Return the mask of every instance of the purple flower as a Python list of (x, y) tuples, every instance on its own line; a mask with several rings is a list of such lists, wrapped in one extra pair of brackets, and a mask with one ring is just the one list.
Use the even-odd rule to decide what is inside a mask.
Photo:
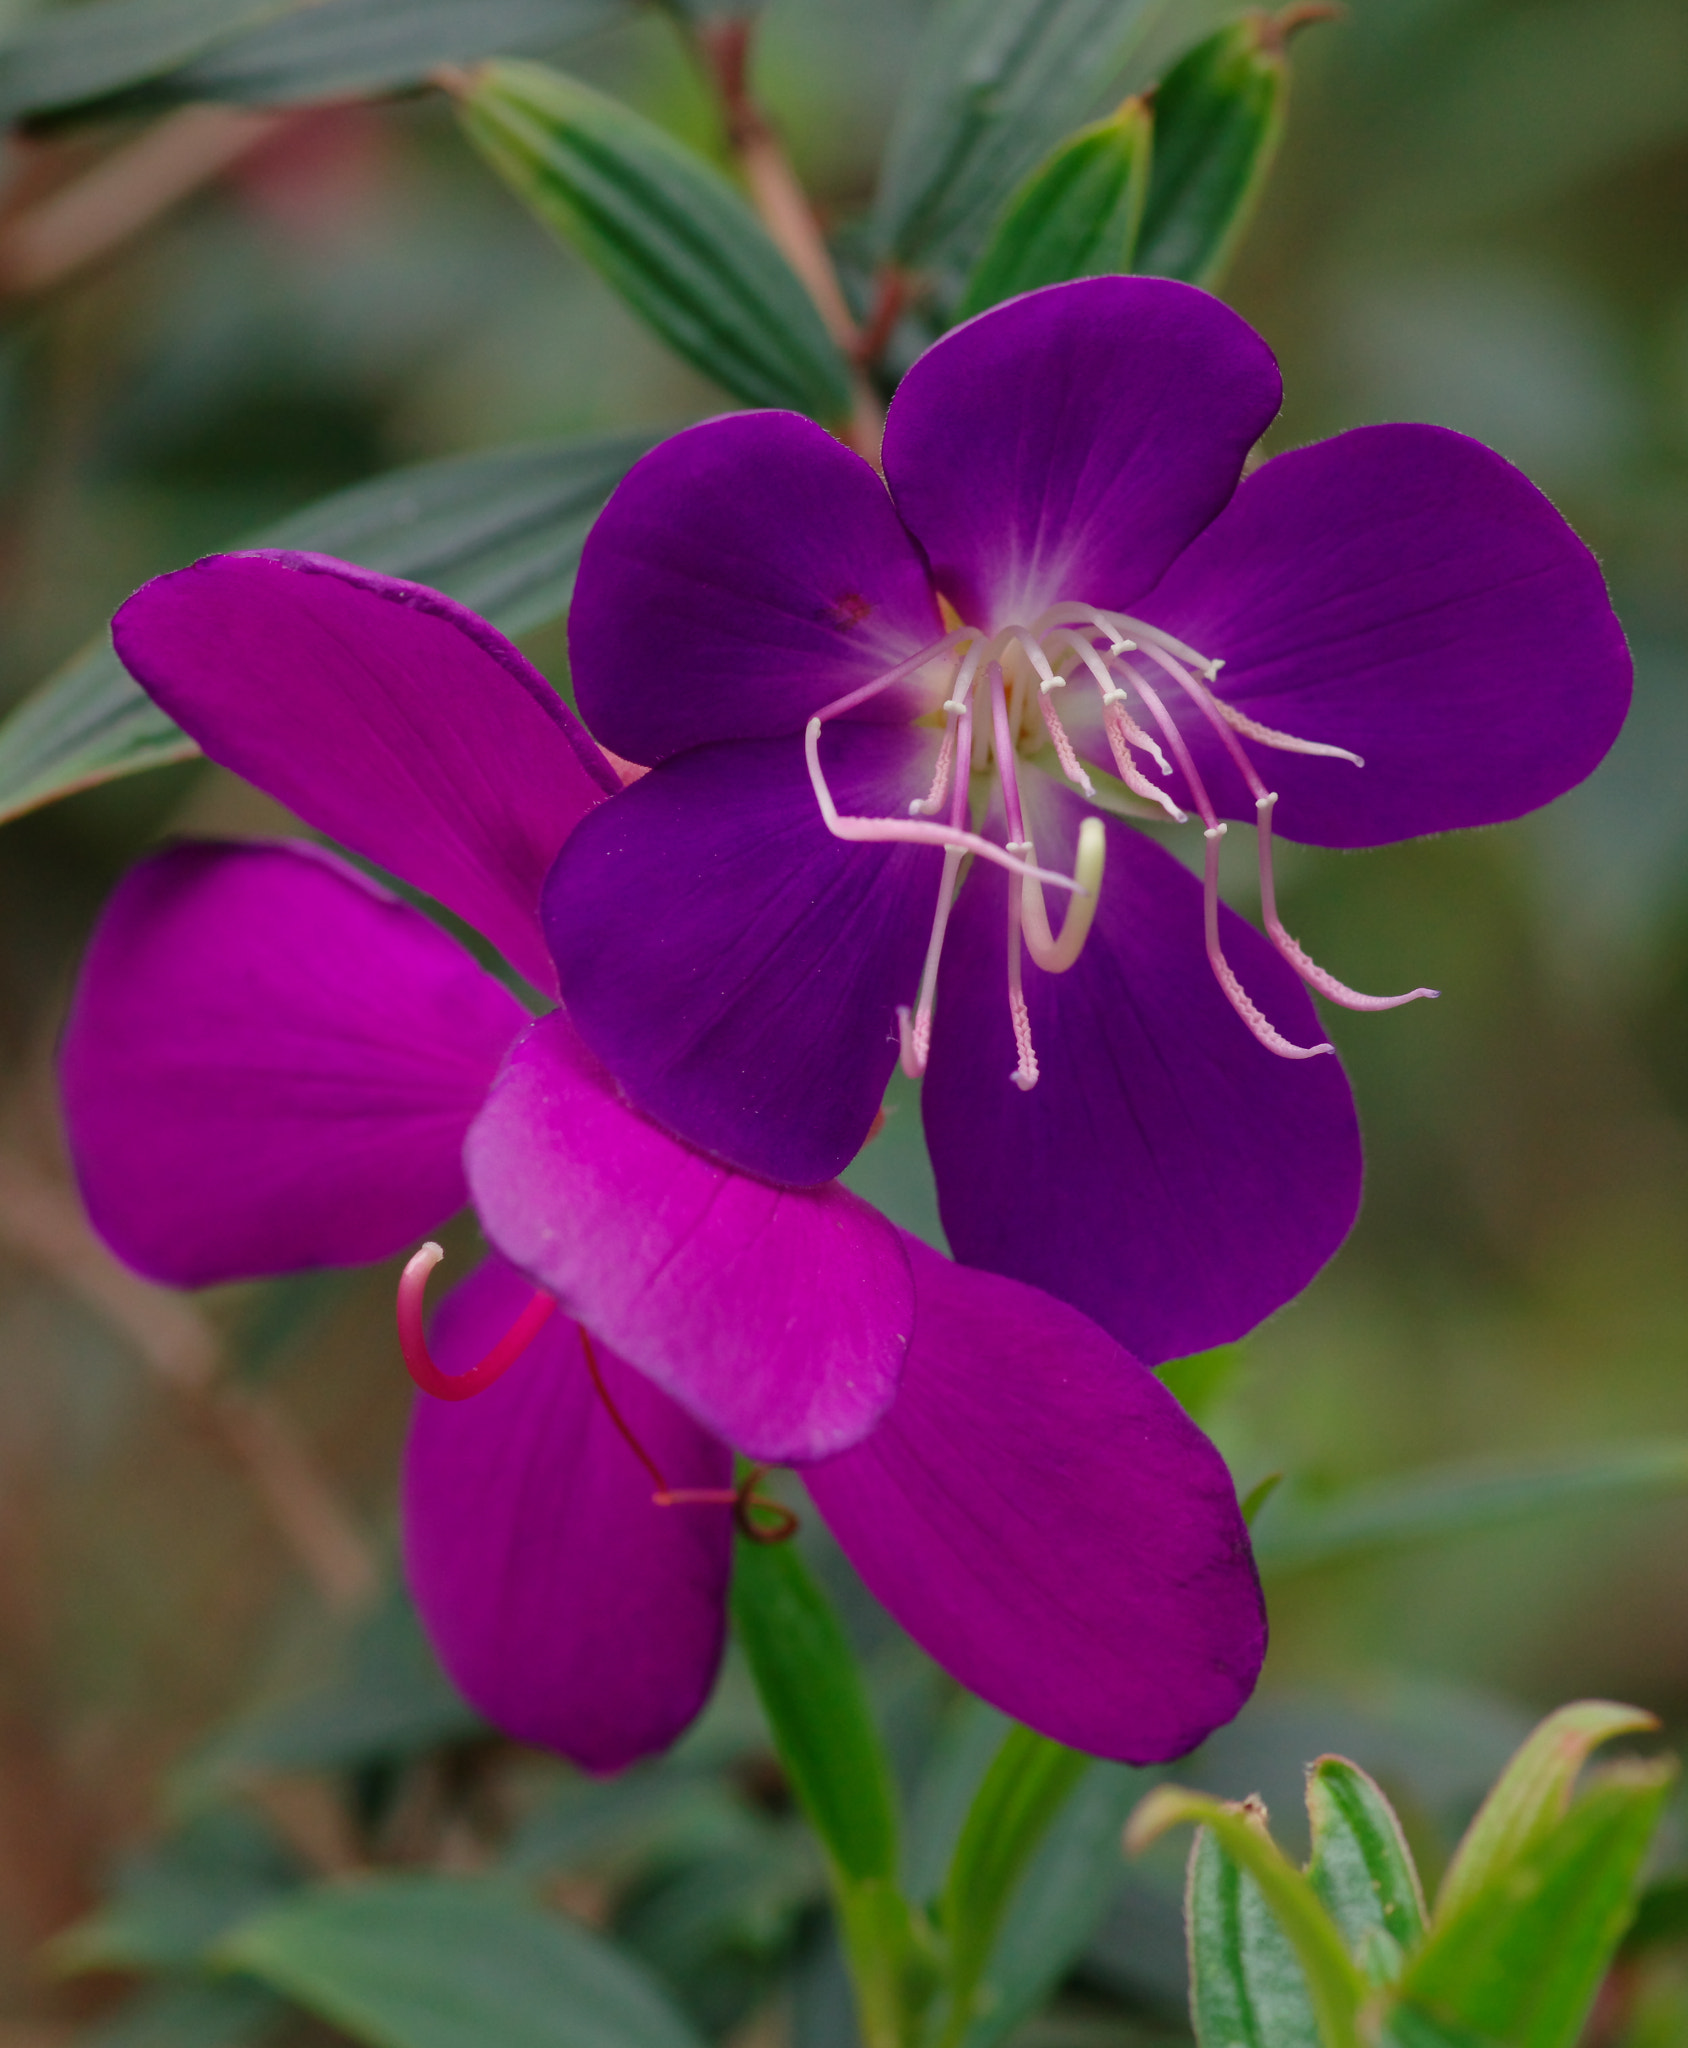
[[(686, 1147), (630, 1107), (558, 1009), (537, 1020), (436, 923), (313, 846), (196, 844), (158, 854), (121, 884), (90, 947), (65, 1037), (62, 1072), (72, 1151), (93, 1220), (117, 1253), (152, 1278), (188, 1286), (390, 1256), (472, 1201), (496, 1252), (439, 1305), (432, 1364), (416, 1327), (406, 1340), (421, 1375), (474, 1373), (475, 1398), (419, 1401), (406, 1463), (406, 1549), (412, 1584), (444, 1660), (471, 1701), (509, 1732), (609, 1770), (672, 1741), (706, 1697), (720, 1653), (733, 1524), (732, 1450), (801, 1464), (814, 1502), (887, 1608), (960, 1679), (1014, 1715), (1086, 1750), (1142, 1761), (1181, 1753), (1242, 1705), (1264, 1654), (1264, 1616), (1246, 1535), (1224, 1464), (1151, 1373), (1076, 1311), (1016, 1281), (952, 1266), (834, 1183), (796, 1191), (747, 1176)], [(208, 752), (480, 928), (540, 987), (552, 972), (537, 922), (541, 880), (559, 845), (616, 784), (594, 746), (512, 647), (436, 595), (311, 556), (235, 556), (158, 580), (125, 605), (114, 628), (125, 662)], [(410, 1265), (400, 1322), (417, 1321), (429, 1252)]]
[[(801, 418), (772, 412), (726, 417), (683, 432), (634, 466), (588, 539), (571, 617), (571, 658), (581, 712), (604, 744), (655, 769), (584, 822), (551, 874), (545, 912), (565, 998), (582, 1034), (640, 1106), (724, 1160), (797, 1186), (829, 1178), (859, 1147), (897, 1056), (919, 1073), (944, 1225), (959, 1258), (1050, 1289), (1153, 1361), (1236, 1337), (1304, 1285), (1345, 1235), (1359, 1196), (1359, 1148), (1350, 1096), (1301, 984), (1362, 1010), (1412, 999), (1356, 995), (1311, 962), (1278, 921), (1270, 879), (1273, 824), (1314, 845), (1356, 847), (1518, 816), (1578, 782), (1610, 746), (1628, 701), (1629, 660), (1593, 558), (1525, 477), (1468, 438), (1430, 427), (1367, 427), (1240, 472), (1279, 405), (1280, 379), (1266, 344), (1215, 298), (1164, 280), (1101, 278), (1034, 292), (955, 329), (912, 368), (889, 411), (884, 478)], [(1217, 861), (1227, 819), (1258, 823), (1265, 937), (1217, 903)], [(1207, 834), (1205, 888), (1150, 840), (1090, 805), (1193, 818)]]

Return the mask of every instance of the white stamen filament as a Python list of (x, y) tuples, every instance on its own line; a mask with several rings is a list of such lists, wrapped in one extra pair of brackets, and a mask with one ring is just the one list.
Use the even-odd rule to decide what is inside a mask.
[(963, 853), (958, 847), (946, 848), (936, 911), (929, 941), (916, 1005), (912, 1014), (908, 1005), (897, 1007), (902, 1072), (913, 1080), (924, 1076), (929, 1057), (935, 992), (942, 950)]
[(1362, 769), (1365, 764), (1363, 758), (1350, 750), (1334, 744), (1308, 740), (1275, 730), (1252, 719), (1221, 698), (1214, 697), (1217, 712), (1234, 731), (1263, 745), (1278, 750), (1345, 760)]
[(1102, 820), (1092, 814), (1081, 822), (1074, 876), (1083, 892), (1070, 898), (1058, 939), (1052, 934), (1040, 883), (1030, 875), (1021, 882), (1021, 914), (1019, 923), (1034, 964), (1047, 973), (1062, 973), (1074, 966), (1082, 951), (1099, 904), (1106, 855), (1106, 832)]
[(1023, 922), (1022, 885), (1016, 880), (1009, 888), (1007, 945), (1008, 987), (1010, 1018), (1016, 1047), (1017, 1063), (1009, 1079), (1024, 1093), (1038, 1085), (1039, 1069), (1022, 982), (1021, 937)]

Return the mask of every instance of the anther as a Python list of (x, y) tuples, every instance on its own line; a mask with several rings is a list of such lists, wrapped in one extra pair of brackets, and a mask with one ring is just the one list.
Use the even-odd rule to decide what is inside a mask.
[(424, 1326), (424, 1298), (428, 1277), (445, 1256), (441, 1245), (431, 1241), (424, 1244), (405, 1265), (397, 1290), (396, 1315), (401, 1351), (410, 1376), (421, 1391), (441, 1400), (460, 1401), (478, 1395), (497, 1381), (517, 1361), (556, 1311), (556, 1299), (544, 1290), (537, 1290), (505, 1333), (475, 1366), (463, 1373), (447, 1374), (435, 1362), (427, 1345)]

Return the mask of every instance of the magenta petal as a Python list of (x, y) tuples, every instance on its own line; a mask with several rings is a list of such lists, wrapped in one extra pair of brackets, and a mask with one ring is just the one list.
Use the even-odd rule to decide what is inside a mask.
[[(629, 759), (649, 764), (701, 743), (800, 732), (810, 715), (905, 660), (944, 633), (923, 564), (873, 469), (811, 422), (790, 413), (766, 412), (721, 418), (687, 429), (640, 460), (617, 488), (585, 544), (569, 628), (572, 675), (582, 715), (603, 743)], [(859, 714), (871, 722), (904, 719), (931, 697), (892, 687)]]
[[(1107, 865), (1097, 917), (1079, 963), (1060, 976), (1025, 967), (1025, 989), (1042, 1078), (1024, 1095), (1008, 1080), (1015, 1058), (1004, 987), (1005, 888), (996, 869), (977, 868), (958, 901), (945, 952), (923, 1108), (945, 1230), (958, 1259), (1026, 1280), (1074, 1304), (1151, 1364), (1236, 1339), (1303, 1288), (1341, 1243), (1358, 1208), (1361, 1168), (1358, 1126), (1347, 1081), (1334, 1056), (1285, 1061), (1255, 1040), (1217, 986), (1204, 954), (1201, 887), (1170, 855), (1127, 826), (1108, 820)], [(1325, 1035), (1296, 977), (1252, 927), (1222, 907), (1222, 940), (1231, 965), (1270, 1020), (1295, 1043), (1318, 1044)], [(1039, 859), (1070, 867), (1081, 805), (1040, 777), (1031, 786)]]
[[(590, 1771), (614, 1771), (673, 1742), (708, 1697), (721, 1654), (732, 1539), (730, 1507), (654, 1505), (651, 1480), (599, 1399), (585, 1365), (578, 1326), (555, 1316), (503, 1380), (464, 1403), (420, 1397), (413, 1415), (404, 1480), (405, 1552), (410, 1583), (442, 1661), (471, 1704), (510, 1737), (564, 1754)], [(732, 1456), (639, 1373), (598, 1345), (597, 1361), (617, 1408), (672, 1487), (730, 1489)], [(441, 1300), (430, 1344), (445, 1372), (466, 1371), (501, 1336), (532, 1295), (532, 1282), (495, 1257)]]
[(1259, 336), (1218, 300), (1189, 286), (1158, 279), (1105, 277), (1049, 287), (986, 312), (946, 335), (911, 368), (891, 406), (884, 443), (885, 473), (900, 512), (926, 550), (939, 586), (968, 623), (985, 628), (1031, 621), (1058, 600), (1128, 609), (1233, 494), (1246, 455), (1279, 409), (1281, 387), (1275, 361)]
[(518, 1045), (469, 1135), (464, 1155), (474, 1200), (490, 1240), (572, 1313), (710, 1429), (755, 1458), (796, 1462), (845, 1448), (871, 1429), (894, 1395), (912, 1320), (912, 1284), (899, 1236), (878, 1212), (837, 1186), (793, 1192), (747, 1178), (689, 1150), (627, 1107), (560, 1011), (540, 1021)]
[(1252, 1691), (1267, 1644), (1264, 1605), (1231, 1479), (1219, 1455), (1156, 1378), (1082, 1315), (1022, 1284), (958, 1267), (911, 1239), (917, 1303), (915, 1332), (898, 1400), (864, 1445), (804, 1472), (810, 1495), (870, 1589), (912, 1636), (971, 1691), (1040, 1732), (1092, 1754), (1143, 1764), (1180, 1756), (1237, 1713)]
[(536, 919), (540, 884), (574, 822), (620, 783), (576, 721), (518, 650), (473, 614), (431, 590), (318, 556), (259, 553), (213, 557), (146, 585), (119, 610), (112, 627), (118, 654), (150, 695), (215, 759), (279, 799), (311, 825), (445, 904), (492, 940), (537, 988), (555, 987)]
[(61, 1077), (72, 1156), (93, 1223), (124, 1261), (153, 1278), (183, 1287), (385, 1257), (439, 1225), (467, 1199), (460, 1154), (464, 1136), (526, 1012), (441, 929), (330, 856), (300, 845), (184, 845), (141, 864), (122, 881), (92, 939), (63, 1043)]
[[(943, 859), (934, 848), (846, 844), (826, 830), (805, 768), (802, 741), (790, 739), (699, 748), (665, 763), (594, 814), (570, 840), (547, 885), (543, 912), (565, 999), (578, 1029), (635, 1103), (686, 1139), (741, 1169), (795, 1186), (834, 1178), (863, 1144), (897, 1055), (896, 1005), (914, 1001)], [(902, 815), (930, 784), (935, 747), (932, 735), (835, 724), (826, 729), (821, 757), (839, 809), (874, 816)]]
[[(1280, 794), (1275, 826), (1287, 838), (1350, 848), (1518, 817), (1574, 786), (1600, 762), (1616, 736), (1630, 701), (1631, 661), (1595, 558), (1523, 473), (1480, 444), (1443, 428), (1398, 425), (1363, 428), (1268, 461), (1142, 603), (1141, 615), (1225, 664), (1216, 687), (1238, 709), (1266, 727), (1358, 752), (1365, 768), (1246, 743), (1267, 786)], [(1207, 727), (1184, 706), (1180, 717), (1221, 809), (1253, 821), (1254, 803)]]

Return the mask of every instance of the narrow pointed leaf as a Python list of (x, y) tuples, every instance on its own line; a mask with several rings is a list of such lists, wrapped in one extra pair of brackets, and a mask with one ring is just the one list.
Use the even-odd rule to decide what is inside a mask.
[(1257, 200), (1281, 132), (1287, 83), (1283, 36), (1266, 14), (1256, 14), (1224, 28), (1194, 47), (1167, 74), (1154, 94), (1155, 140), (1153, 168), (1138, 237), (1134, 267), (1140, 272), (1209, 285), (1223, 272)]
[(241, 1926), (219, 1949), (220, 1959), (265, 1981), (349, 2035), (376, 2048), (622, 2048), (698, 2048), (697, 2038), (661, 1992), (627, 1956), (593, 1934), (498, 1882), (410, 1875), (315, 1888)]
[(1146, 102), (1130, 98), (1112, 115), (1073, 134), (1025, 182), (1012, 197), (956, 308), (963, 319), (1020, 293), (1067, 280), (1130, 270), (1148, 185), (1153, 123)]
[(1521, 1854), (1495, 1869), (1482, 1889), (1464, 1897), (1456, 1914), (1441, 1918), (1402, 1979), (1402, 2000), (1431, 2019), (1516, 2048), (1573, 2048), (1603, 1976), (1634, 1914), (1641, 1870), (1677, 1774), (1673, 1761), (1615, 1764), (1599, 1775), (1562, 1820)]
[(882, 253), (900, 263), (939, 265), (969, 263), (1015, 188), (1064, 135), (1093, 110), (1159, 9), (1162, 0), (946, 0), (933, 19), (892, 127), (875, 211), (874, 234)]
[(1604, 1701), (1581, 1701), (1560, 1709), (1543, 1721), (1523, 1743), (1489, 1793), (1459, 1845), (1443, 1879), (1435, 1905), (1438, 1926), (1458, 1916), (1509, 1868), (1553, 1832), (1568, 1810), (1577, 1776), (1596, 1747), (1620, 1734), (1656, 1729), (1656, 1718), (1644, 1710)]
[(570, 243), (674, 350), (749, 405), (792, 408), (826, 423), (842, 419), (850, 407), (849, 371), (812, 301), (747, 204), (714, 168), (632, 109), (541, 65), (499, 62), (477, 72), (460, 105), (466, 131), (497, 171), (539, 218)]
[(732, 1615), (782, 1760), (806, 1814), (842, 1877), (853, 1882), (894, 1881), (897, 1867), (897, 1823), (891, 1777), (858, 1670), (832, 1608), (790, 1542), (761, 1545), (739, 1541), (732, 1593)]
[(1136, 1853), (1173, 1826), (1188, 1822), (1211, 1831), (1219, 1848), (1254, 1881), (1301, 1969), (1322, 2048), (1358, 2048), (1357, 2013), (1368, 1987), (1353, 1962), (1339, 1932), (1307, 1877), (1293, 1868), (1266, 1830), (1264, 1810), (1255, 1803), (1239, 1807), (1173, 1786), (1163, 1786), (1150, 1793), (1133, 1816), (1126, 1833), (1127, 1852)]
[(1337, 1756), (1318, 1758), (1308, 1773), (1307, 1802), (1313, 1844), (1308, 1878), (1363, 1968), (1367, 1954), (1397, 1955), (1411, 1951), (1423, 1934), (1426, 1912), (1419, 1879), (1397, 1816), (1376, 1783), (1359, 1767)]
[[(476, 610), (505, 632), (517, 633), (562, 613), (586, 534), (609, 492), (654, 437), (623, 435), (593, 439), (550, 442), (443, 460), (401, 470), (330, 497), (238, 542), (238, 546), (296, 548), (336, 555), (365, 567), (431, 584)], [(98, 783), (195, 756), (197, 749), (130, 678), (106, 641), (53, 675), (0, 724), (0, 821)]]
[(949, 1945), (951, 1991), (958, 2010), (970, 2010), (997, 1935), (1020, 1878), (1048, 1828), (1089, 1765), (1089, 1758), (1017, 1724), (1009, 1730), (973, 1801), (952, 1859), (939, 1906), (939, 1919)]
[(1200, 2048), (1236, 2048), (1236, 2044), (1257, 2044), (1263, 2048), (1319, 2048), (1321, 2037), (1304, 1975), (1292, 1946), (1266, 1902), (1258, 1884), (1233, 1861), (1211, 1831), (1204, 1827), (1196, 1835), (1190, 1859), (1185, 1909), (1190, 1968), (1191, 2017)]

